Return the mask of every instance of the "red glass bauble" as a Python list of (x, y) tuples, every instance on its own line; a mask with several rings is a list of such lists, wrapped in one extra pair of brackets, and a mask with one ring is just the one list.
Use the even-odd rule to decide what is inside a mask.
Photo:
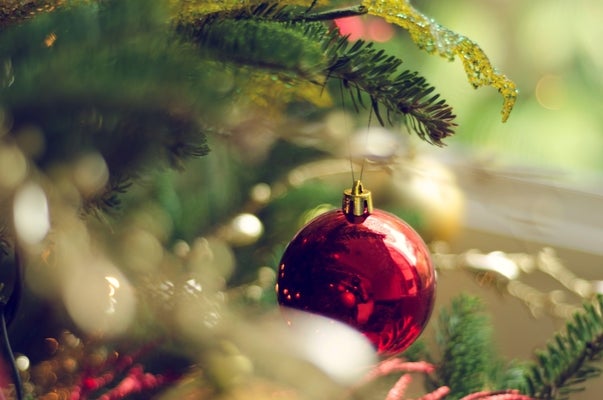
[(279, 305), (319, 314), (347, 323), (363, 333), (374, 345), (379, 354), (394, 354), (402, 351), (415, 341), (425, 327), (431, 313), (435, 298), (436, 278), (427, 247), (417, 232), (397, 217), (381, 210), (376, 209), (361, 218), (351, 217), (340, 210), (330, 211), (317, 217), (300, 230), (287, 247), (280, 262), (277, 281), (277, 293)]

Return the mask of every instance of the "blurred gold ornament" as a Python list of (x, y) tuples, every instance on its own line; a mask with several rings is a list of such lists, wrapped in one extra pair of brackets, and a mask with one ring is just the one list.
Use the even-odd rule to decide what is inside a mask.
[(449, 240), (453, 238), (460, 232), (463, 222), (465, 207), (465, 195), (459, 187), (455, 176), (445, 165), (433, 158), (421, 155), (417, 155), (406, 160), (395, 166), (392, 173), (393, 199), (397, 206), (410, 210), (416, 211), (419, 215), (422, 233), (430, 240)]

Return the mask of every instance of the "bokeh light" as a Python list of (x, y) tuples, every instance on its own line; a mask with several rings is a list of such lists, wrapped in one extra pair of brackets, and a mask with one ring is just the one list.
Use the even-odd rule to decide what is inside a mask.
[(91, 334), (101, 334), (107, 336), (117, 335), (125, 332), (134, 319), (136, 308), (136, 298), (131, 284), (121, 272), (112, 264), (106, 260), (92, 258), (88, 260), (70, 274), (65, 274), (63, 284), (63, 298), (66, 309), (73, 320), (82, 330)]
[(563, 108), (567, 100), (566, 90), (564, 86), (563, 80), (559, 75), (547, 74), (540, 78), (536, 84), (535, 95), (538, 102), (542, 107), (551, 110), (559, 110)]
[(227, 234), (228, 241), (234, 245), (241, 246), (249, 245), (255, 242), (262, 234), (264, 230), (263, 224), (257, 216), (249, 213), (242, 213), (233, 218), (230, 224)]
[(20, 239), (26, 243), (32, 245), (41, 242), (50, 230), (50, 223), (48, 203), (46, 195), (43, 189), (38, 185), (34, 183), (28, 183), (19, 189), (15, 195), (13, 208), (15, 229)]
[(73, 169), (73, 178), (75, 184), (84, 197), (89, 197), (100, 192), (104, 188), (108, 181), (109, 177), (109, 173), (107, 165), (103, 157), (98, 153), (94, 152), (85, 155), (79, 158), (75, 163)]
[(23, 181), (27, 174), (27, 161), (25, 157), (18, 147), (14, 146), (6, 146), (0, 145), (0, 189), (11, 190)]
[(24, 372), (22, 371), (27, 371), (30, 367), (30, 361), (28, 357), (24, 355), (19, 355), (15, 357), (15, 364), (18, 370)]
[(125, 231), (120, 242), (122, 261), (127, 268), (138, 273), (153, 273), (158, 267), (163, 258), (164, 249), (161, 243), (157, 237), (149, 231), (145, 229), (133, 227)]

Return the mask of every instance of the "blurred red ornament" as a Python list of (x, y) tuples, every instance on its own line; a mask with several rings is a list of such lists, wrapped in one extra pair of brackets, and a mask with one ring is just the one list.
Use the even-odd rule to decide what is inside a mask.
[(298, 232), (286, 249), (280, 263), (277, 282), (277, 293), (279, 305), (319, 314), (347, 323), (361, 332), (371, 341), (380, 354), (394, 354), (402, 351), (415, 341), (425, 327), (431, 313), (435, 298), (436, 278), (427, 247), (417, 232), (397, 217), (384, 211), (373, 209), (369, 192), (362, 189), (362, 184), (358, 180), (352, 189), (345, 192), (343, 210), (334, 210), (323, 214), (311, 221)]
[(335, 20), (335, 24), (339, 30), (340, 34), (343, 36), (348, 36), (348, 41), (355, 41), (361, 39), (365, 36), (365, 28), (363, 20), (360, 16), (356, 16), (352, 17), (349, 17), (337, 19)]
[(336, 19), (334, 22), (342, 36), (348, 36), (348, 41), (365, 40), (369, 40), (382, 43), (391, 40), (395, 34), (394, 26), (382, 19), (369, 16), (353, 16)]

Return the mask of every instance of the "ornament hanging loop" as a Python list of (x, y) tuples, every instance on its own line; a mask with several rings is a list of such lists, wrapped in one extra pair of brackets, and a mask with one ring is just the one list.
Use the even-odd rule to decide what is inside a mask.
[(373, 206), (371, 192), (364, 189), (360, 180), (355, 180), (352, 188), (344, 190), (342, 202), (342, 211), (348, 218), (354, 221), (358, 220), (361, 221), (373, 211)]

